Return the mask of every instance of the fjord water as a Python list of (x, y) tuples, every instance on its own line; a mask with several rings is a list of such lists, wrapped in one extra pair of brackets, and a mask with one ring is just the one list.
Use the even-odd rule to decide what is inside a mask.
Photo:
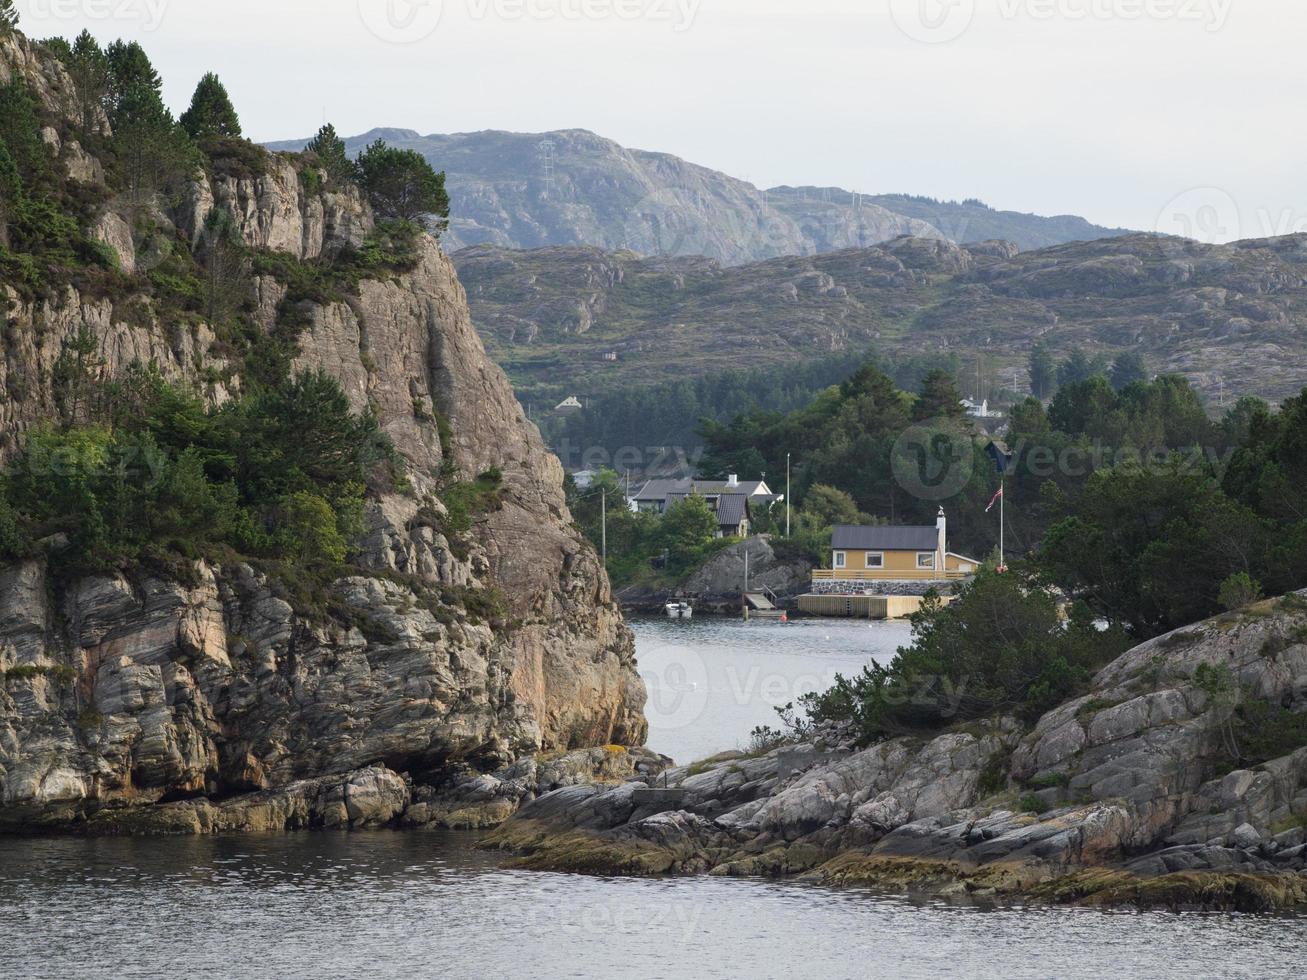
[(1307, 920), (1037, 909), (989, 911), (920, 905), (857, 891), (837, 891), (801, 884), (707, 878), (655, 880), (595, 878), (498, 870), (496, 856), (475, 851), (465, 834), (365, 832), (192, 839), (0, 840), (0, 914), (6, 937), (0, 976), (19, 978), (128, 978), (170, 975), (229, 977), (715, 977), (1259, 977), (1299, 975)]
[[(0, 958), (0, 977), (141, 977), (172, 973), (229, 977), (371, 976), (472, 977), (1111, 977), (1296, 977), (1307, 938), (1307, 919), (1124, 913), (1034, 907), (987, 909), (916, 903), (859, 890), (832, 890), (804, 883), (710, 878), (639, 880), (505, 871), (500, 856), (474, 850), (474, 836), (428, 832), (367, 832), (166, 839), (0, 839), (0, 921), (7, 940)], [(890, 655), (909, 635), (903, 625), (818, 621), (788, 624), (704, 619), (688, 623), (647, 620), (634, 623), (642, 670), (650, 687), (651, 747), (686, 762), (745, 742), (749, 728), (774, 720), (773, 706)]]
[(873, 661), (888, 662), (898, 647), (911, 640), (908, 624), (810, 618), (783, 624), (776, 620), (705, 617), (689, 620), (650, 618), (633, 620), (640, 671), (649, 692), (646, 714), (650, 724), (649, 747), (685, 765), (725, 750), (746, 747), (752, 728), (762, 725), (780, 726), (775, 708), (797, 701), (804, 694), (829, 688), (839, 674), (852, 677)]

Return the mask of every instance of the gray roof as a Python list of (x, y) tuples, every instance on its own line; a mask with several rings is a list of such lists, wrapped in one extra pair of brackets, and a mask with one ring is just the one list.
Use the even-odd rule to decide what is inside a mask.
[(717, 510), (716, 510), (719, 526), (726, 528), (734, 528), (739, 526), (748, 515), (748, 507), (749, 497), (745, 494), (723, 494), (718, 500)]
[[(714, 512), (721, 528), (736, 528), (748, 515), (749, 496), (745, 494), (722, 494), (707, 498), (711, 508), (715, 503)], [(674, 493), (667, 496), (668, 508), (691, 497), (689, 493)]]
[(690, 492), (692, 484), (690, 480), (657, 479), (648, 481), (634, 492), (633, 498), (639, 500), (666, 500), (675, 495), (684, 495)]
[(934, 551), (938, 546), (938, 529), (933, 526), (862, 526), (840, 525), (833, 529), (832, 544), (833, 550), (906, 551)]
[(664, 501), (678, 495), (685, 495), (692, 492), (704, 495), (739, 494), (750, 496), (756, 494), (763, 485), (763, 481), (742, 481), (734, 488), (725, 482), (693, 481), (689, 479), (654, 479), (648, 481), (633, 492), (632, 498), (641, 501)]

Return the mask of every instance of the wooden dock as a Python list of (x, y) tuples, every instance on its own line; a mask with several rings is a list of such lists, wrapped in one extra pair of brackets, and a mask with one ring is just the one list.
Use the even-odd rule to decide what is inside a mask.
[[(863, 595), (805, 595), (798, 598), (799, 611), (805, 615), (880, 620), (892, 620), (905, 619), (916, 613), (924, 600), (918, 596)], [(945, 597), (942, 601), (949, 602), (952, 597)]]

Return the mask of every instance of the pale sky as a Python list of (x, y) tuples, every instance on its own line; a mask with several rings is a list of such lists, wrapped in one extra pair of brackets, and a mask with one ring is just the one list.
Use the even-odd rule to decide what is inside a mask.
[(1307, 83), (1307, 6), (1294, 0), (419, 0), (17, 0), (22, 28), (32, 36), (73, 35), (86, 26), (103, 41), (118, 36), (140, 39), (165, 77), (167, 101), (180, 113), (204, 70), (217, 70), (233, 96), (249, 137), (262, 141), (310, 135), (327, 116), (346, 135), (385, 125), (431, 132), (587, 128), (631, 147), (669, 152), (757, 183), (835, 185), (868, 193), (908, 192), (946, 198), (979, 197), (995, 207), (1048, 214), (1077, 212), (1100, 224), (1176, 232), (1216, 241), (1307, 229), (1307, 134), (1302, 109)]

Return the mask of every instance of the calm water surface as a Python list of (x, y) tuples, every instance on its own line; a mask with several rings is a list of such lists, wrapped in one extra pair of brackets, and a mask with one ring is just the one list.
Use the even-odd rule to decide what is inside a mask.
[(708, 878), (648, 881), (501, 871), (463, 835), (385, 832), (171, 840), (0, 840), (0, 910), (5, 938), (0, 974), (20, 978), (191, 976), (234, 977), (752, 977), (1300, 977), (1307, 920), (1030, 909), (990, 911), (918, 904), (856, 891), (834, 891), (802, 884)]
[(841, 620), (801, 620), (786, 624), (773, 620), (743, 620), (707, 617), (686, 621), (663, 618), (633, 619), (640, 670), (649, 690), (650, 747), (686, 764), (746, 744), (754, 726), (779, 724), (774, 708), (795, 701), (804, 694), (829, 688), (838, 674), (852, 676), (874, 661), (888, 662), (898, 647), (911, 641), (908, 624)]
[[(149, 977), (169, 974), (220, 977), (643, 977), (660, 978), (777, 977), (1301, 977), (1307, 919), (1121, 913), (1037, 908), (989, 910), (920, 904), (861, 891), (835, 891), (799, 883), (715, 879), (632, 880), (503, 871), (494, 856), (475, 851), (469, 835), (384, 832), (151, 840), (0, 839), (0, 977)], [(698, 758), (746, 740), (749, 727), (773, 720), (772, 707), (891, 653), (908, 635), (902, 626), (823, 622), (780, 624), (702, 620), (694, 623), (636, 622), (642, 671), (651, 685), (651, 745), (682, 760)]]

